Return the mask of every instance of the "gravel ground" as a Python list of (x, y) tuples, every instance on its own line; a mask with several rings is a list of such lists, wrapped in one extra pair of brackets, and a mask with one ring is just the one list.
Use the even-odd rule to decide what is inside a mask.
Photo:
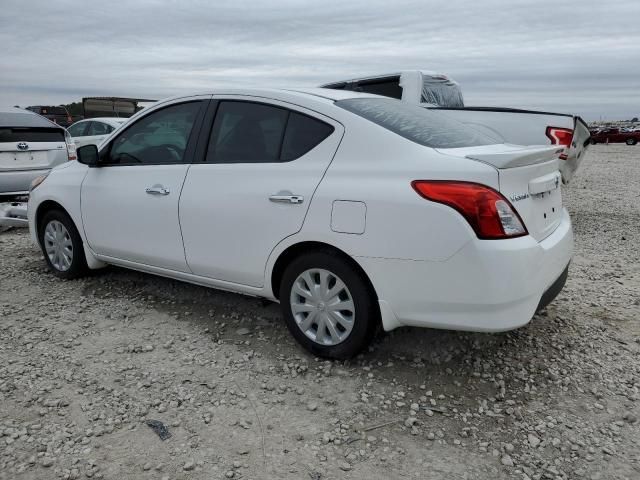
[[(368, 352), (349, 362), (326, 362), (299, 350), (281, 321), (277, 305), (112, 267), (79, 281), (61, 282), (46, 271), (40, 252), (32, 246), (25, 230), (0, 234), (0, 479), (102, 478), (107, 479), (347, 479), (352, 478), (491, 479), (640, 478), (640, 212), (640, 146), (593, 146), (565, 197), (575, 224), (576, 252), (565, 291), (525, 328), (505, 334), (477, 334), (404, 328), (379, 337)], [(172, 437), (163, 441), (147, 423), (150, 419), (163, 422)]]

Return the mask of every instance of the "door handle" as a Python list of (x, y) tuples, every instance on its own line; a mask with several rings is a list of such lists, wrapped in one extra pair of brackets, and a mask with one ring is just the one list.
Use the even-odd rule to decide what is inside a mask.
[(170, 191), (170, 190), (161, 185), (157, 184), (151, 187), (147, 187), (145, 190), (146, 193), (152, 195), (160, 195), (164, 196), (169, 195)]
[(271, 195), (269, 198), (270, 201), (278, 203), (283, 203), (300, 204), (304, 202), (304, 197), (299, 195)]

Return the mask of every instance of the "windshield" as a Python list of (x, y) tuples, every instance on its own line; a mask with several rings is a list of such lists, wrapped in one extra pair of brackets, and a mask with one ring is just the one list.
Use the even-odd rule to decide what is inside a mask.
[(433, 148), (455, 148), (494, 144), (502, 142), (448, 117), (444, 114), (402, 101), (382, 98), (353, 98), (335, 102), (336, 105), (379, 125), (405, 138), (421, 145)]
[(464, 107), (464, 103), (461, 89), (457, 83), (446, 77), (442, 76), (431, 76), (423, 74), (423, 82), (421, 96), (421, 103), (426, 103), (433, 104), (438, 106), (459, 108)]

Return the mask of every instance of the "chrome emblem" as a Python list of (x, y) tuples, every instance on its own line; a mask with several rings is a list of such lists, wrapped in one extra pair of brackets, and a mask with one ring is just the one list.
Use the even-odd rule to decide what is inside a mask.
[(17, 148), (20, 150), (28, 150), (29, 148), (28, 144), (24, 142), (21, 142), (17, 144)]
[(529, 198), (531, 196), (527, 193), (522, 193), (524, 194), (515, 194), (510, 196), (510, 200), (513, 202), (515, 202)]

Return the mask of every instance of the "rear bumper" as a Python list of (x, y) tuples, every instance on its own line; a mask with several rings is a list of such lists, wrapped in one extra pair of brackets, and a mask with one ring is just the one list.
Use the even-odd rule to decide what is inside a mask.
[(47, 173), (51, 170), (47, 167), (46, 169), (28, 170), (4, 171), (0, 171), (0, 195), (4, 195), (8, 196), (13, 195), (23, 195), (28, 194), (30, 187), (32, 181), (39, 176)]
[(493, 332), (515, 329), (528, 323), (538, 308), (551, 301), (563, 287), (573, 248), (572, 227), (568, 212), (564, 209), (560, 224), (553, 233), (539, 243), (529, 236), (508, 240), (491, 241), (473, 239), (453, 256), (443, 262), (432, 262), (362, 257), (355, 257), (369, 276), (378, 295), (385, 331), (402, 325), (460, 330)]
[(569, 267), (568, 265), (562, 273), (550, 287), (545, 291), (540, 300), (536, 309), (536, 313), (542, 310), (552, 302), (563, 289), (568, 277)]

